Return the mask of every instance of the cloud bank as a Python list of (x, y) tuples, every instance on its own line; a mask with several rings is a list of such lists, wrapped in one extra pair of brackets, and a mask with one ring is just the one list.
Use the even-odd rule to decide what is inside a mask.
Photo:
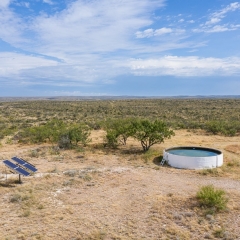
[(225, 76), (234, 75), (238, 76), (240, 73), (240, 58), (228, 58), (224, 59), (214, 58), (200, 58), (196, 56), (186, 57), (170, 56), (166, 56), (161, 58), (155, 59), (149, 59), (145, 60), (139, 59), (129, 61), (129, 65), (135, 75), (144, 75), (159, 76), (166, 75), (182, 77), (189, 77), (196, 76), (194, 77), (207, 76)]
[(237, 13), (240, 9), (240, 2), (234, 2), (209, 12), (209, 14), (197, 19), (193, 16), (180, 13), (176, 15), (162, 14), (169, 4), (168, 0), (123, 0), (119, 1), (111, 0), (81, 0), (65, 1), (47, 0), (24, 2), (0, 0), (0, 40), (9, 47), (0, 51), (1, 64), (0, 69), (0, 83), (15, 85), (17, 82), (32, 85), (72, 86), (74, 87), (98, 84), (114, 84), (117, 77), (125, 75), (144, 76), (166, 76), (188, 77), (211, 76), (235, 76), (240, 74), (240, 59), (237, 55), (220, 58), (212, 56), (190, 56), (194, 52), (200, 53), (199, 49), (207, 46), (208, 42), (202, 37), (196, 38), (201, 34), (212, 34), (238, 31), (240, 27), (240, 21), (232, 21), (228, 18), (230, 14)]

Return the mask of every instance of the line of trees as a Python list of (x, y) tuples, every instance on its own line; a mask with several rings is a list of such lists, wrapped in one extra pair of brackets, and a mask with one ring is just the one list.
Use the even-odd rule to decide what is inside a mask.
[(115, 148), (119, 145), (126, 145), (127, 139), (131, 137), (139, 141), (141, 144), (143, 151), (147, 151), (152, 145), (164, 142), (164, 140), (169, 138), (174, 135), (174, 132), (167, 126), (165, 122), (158, 120), (152, 121), (144, 119), (124, 119), (122, 120), (117, 120), (108, 122), (108, 123), (105, 127), (106, 133), (107, 131), (106, 138), (106, 146)]
[(85, 146), (92, 139), (89, 139), (90, 132), (90, 128), (86, 124), (82, 123), (67, 124), (61, 120), (54, 119), (43, 125), (36, 126), (24, 129), (24, 130), (19, 132), (16, 137), (19, 141), (24, 143), (28, 142), (33, 143), (38, 143), (49, 142), (53, 144), (57, 143), (60, 148), (67, 148), (67, 149), (78, 146), (79, 143)]
[[(156, 120), (152, 121), (144, 119), (125, 119), (117, 120), (108, 120), (104, 122), (103, 127), (106, 131), (106, 140), (104, 144), (105, 147), (116, 148), (120, 145), (126, 145), (128, 138), (131, 137), (135, 139), (140, 142), (142, 147), (143, 151), (147, 151), (152, 146), (155, 144), (164, 142), (165, 139), (169, 138), (175, 134), (163, 121)], [(31, 127), (21, 131), (15, 137), (21, 142), (25, 143), (29, 142), (34, 143), (39, 143), (48, 142), (53, 144), (57, 143), (60, 148), (68, 149), (70, 148), (77, 147), (79, 144), (84, 146), (91, 141), (90, 137), (90, 129), (88, 125), (81, 123), (68, 124), (62, 121), (63, 120), (54, 119), (42, 125)]]
[(234, 136), (240, 133), (240, 122), (238, 121), (233, 121), (229, 122), (223, 121), (208, 121), (205, 126), (205, 130), (210, 133), (215, 135), (220, 134), (227, 136)]

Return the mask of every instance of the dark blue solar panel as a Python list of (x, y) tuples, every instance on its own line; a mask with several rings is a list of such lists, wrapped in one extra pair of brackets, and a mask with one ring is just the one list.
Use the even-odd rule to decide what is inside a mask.
[(30, 174), (30, 173), (16, 165), (10, 161), (8, 160), (4, 160), (3, 163), (8, 167), (17, 173), (25, 176), (29, 176)]
[(13, 160), (24, 167), (33, 172), (36, 172), (37, 170), (35, 167), (26, 161), (22, 159), (15, 157), (13, 157), (12, 160)]

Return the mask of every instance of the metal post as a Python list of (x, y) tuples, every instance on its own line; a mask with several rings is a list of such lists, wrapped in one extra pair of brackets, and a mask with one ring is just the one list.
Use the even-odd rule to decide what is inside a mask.
[(19, 182), (21, 185), (21, 175), (19, 173)]

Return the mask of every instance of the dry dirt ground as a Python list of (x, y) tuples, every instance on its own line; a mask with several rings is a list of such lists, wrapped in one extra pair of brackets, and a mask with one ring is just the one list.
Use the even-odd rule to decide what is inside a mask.
[[(22, 178), (23, 184), (17, 184), (18, 175), (10, 174), (2, 162), (0, 164), (0, 195), (0, 239), (107, 239), (220, 239), (240, 239), (240, 137), (207, 136), (204, 132), (191, 132), (179, 130), (176, 135), (162, 144), (154, 146), (150, 152), (143, 154), (139, 144), (131, 139), (126, 146), (116, 150), (104, 149), (102, 146), (104, 131), (93, 131), (92, 136), (92, 143), (83, 151), (70, 150), (60, 151), (49, 145), (20, 145), (15, 143), (9, 144), (2, 143), (0, 150), (1, 159), (9, 159), (14, 156), (22, 157), (38, 167), (38, 173), (33, 176)], [(202, 170), (190, 170), (176, 169), (166, 166), (160, 166), (159, 161), (163, 149), (167, 147), (184, 145), (213, 147), (222, 150), (224, 154), (224, 167), (210, 171)], [(210, 184), (225, 190), (229, 199), (227, 210), (213, 214), (200, 207), (196, 197), (199, 187)]]

